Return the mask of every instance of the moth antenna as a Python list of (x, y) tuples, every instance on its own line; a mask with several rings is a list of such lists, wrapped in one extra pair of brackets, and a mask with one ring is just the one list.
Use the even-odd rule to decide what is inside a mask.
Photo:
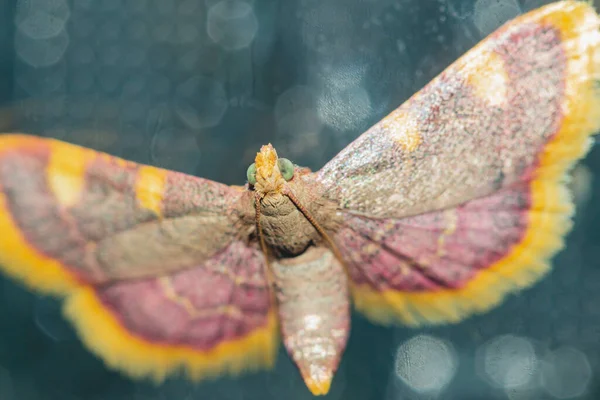
[[(334, 242), (320, 225), (314, 218), (307, 209), (303, 206), (295, 195), (288, 187), (284, 187), (282, 194), (286, 195), (292, 202), (302, 213), (305, 217), (313, 226), (328, 244), (335, 256), (344, 267), (345, 263), (338, 249), (336, 244)], [(344, 270), (346, 270), (345, 266)]]
[(255, 220), (257, 228), (257, 231), (261, 248), (265, 256), (267, 264), (269, 264), (268, 255), (268, 249), (264, 240), (264, 236), (262, 232), (262, 228), (260, 222), (261, 211), (260, 206), (260, 202), (261, 198), (259, 193), (255, 192)]

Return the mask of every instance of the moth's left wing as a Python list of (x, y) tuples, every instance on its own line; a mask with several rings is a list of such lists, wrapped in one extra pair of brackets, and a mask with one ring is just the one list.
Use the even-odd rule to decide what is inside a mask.
[(572, 205), (565, 187), (567, 170), (589, 149), (590, 137), (600, 126), (600, 95), (596, 81), (600, 76), (600, 20), (592, 6), (584, 2), (565, 1), (548, 5), (509, 22), (470, 51), (404, 104), (357, 139), (315, 174), (325, 188), (326, 196), (338, 202), (344, 223), (334, 238), (340, 248), (353, 279), (354, 300), (360, 309), (375, 320), (386, 322), (396, 319), (412, 325), (456, 321), (497, 304), (507, 293), (529, 285), (548, 269), (548, 260), (562, 245), (562, 237), (569, 228)]
[(100, 285), (83, 286), (70, 292), (66, 299), (65, 314), (75, 326), (84, 344), (110, 367), (135, 378), (148, 377), (160, 382), (173, 373), (184, 372), (193, 380), (200, 380), (226, 373), (235, 375), (247, 370), (255, 370), (273, 367), (278, 347), (278, 326), (275, 306), (265, 274), (265, 263), (261, 250), (234, 239), (225, 249), (196, 266), (170, 274), (156, 277), (116, 281)]
[(168, 374), (184, 368), (194, 379), (272, 365), (277, 347), (277, 322), (266, 276), (264, 258), (258, 246), (247, 239), (253, 224), (244, 224), (240, 216), (245, 208), (252, 210), (251, 198), (238, 189), (204, 179), (131, 162), (60, 141), (24, 135), (0, 135), (0, 270), (40, 292), (58, 294), (65, 298), (66, 315), (75, 326), (85, 344), (111, 367), (135, 377), (153, 377), (160, 381)]
[[(208, 259), (226, 247), (244, 228), (237, 225), (236, 204), (243, 199), (241, 191), (216, 182), (176, 172), (139, 164), (64, 142), (27, 135), (0, 134), (0, 262), (6, 271), (35, 288), (47, 292), (60, 293), (69, 288), (84, 283), (98, 284), (121, 279), (151, 277), (192, 267)], [(42, 254), (50, 262), (40, 265), (33, 261), (33, 254)]]

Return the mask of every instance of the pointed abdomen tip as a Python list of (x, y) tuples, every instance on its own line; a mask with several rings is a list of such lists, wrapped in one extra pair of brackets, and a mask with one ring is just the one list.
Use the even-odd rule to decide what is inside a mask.
[(301, 371), (303, 379), (306, 385), (313, 395), (326, 395), (329, 391), (331, 384), (333, 376), (333, 371), (319, 366), (311, 365), (308, 371)]

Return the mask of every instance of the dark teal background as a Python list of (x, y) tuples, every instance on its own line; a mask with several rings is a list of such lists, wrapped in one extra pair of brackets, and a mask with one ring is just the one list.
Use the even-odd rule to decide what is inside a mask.
[[(272, 142), (281, 155), (315, 170), (376, 121), (383, 117), (506, 19), (548, 2), (543, 1), (481, 0), (422, 1), (418, 0), (247, 0), (250, 12), (256, 16), (256, 33), (249, 46), (230, 52), (214, 41), (207, 22), (218, 0), (93, 0), (48, 1), (42, 8), (39, 1), (0, 1), (0, 131), (22, 131), (54, 137), (141, 162), (185, 172), (231, 184), (244, 184), (246, 169), (261, 144)], [(433, 399), (553, 399), (539, 378), (553, 352), (566, 346), (582, 357), (562, 360), (554, 385), (576, 385), (578, 379), (588, 382), (579, 399), (599, 399), (600, 332), (600, 186), (593, 180), (600, 168), (600, 149), (594, 148), (577, 173), (579, 211), (565, 250), (553, 259), (554, 271), (534, 287), (509, 297), (502, 306), (456, 325), (430, 329), (384, 328), (370, 324), (359, 315), (353, 315), (351, 339), (328, 398), (368, 400)], [(174, 379), (159, 387), (132, 381), (104, 368), (103, 363), (84, 349), (61, 317), (57, 301), (35, 296), (11, 281), (0, 278), (0, 400), (66, 399), (213, 400), (312, 399), (291, 362), (282, 351), (275, 370), (195, 385)], [(444, 340), (453, 349), (457, 370), (450, 384), (437, 394), (418, 394), (396, 377), (396, 350), (407, 340), (422, 333)], [(524, 355), (510, 346), (499, 353), (498, 368), (513, 359), (532, 363), (530, 386), (511, 390), (490, 386), (476, 356), (504, 334), (522, 338), (535, 352)], [(42, 30), (22, 22), (41, 10), (52, 17), (43, 21)], [(233, 26), (252, 34), (251, 14), (243, 14)], [(416, 357), (414, 369), (425, 364), (424, 377), (431, 360)], [(51, 32), (61, 19), (66, 21), (59, 33)], [(234, 44), (244, 42), (244, 35), (228, 39)], [(24, 33), (42, 36), (33, 43)], [(584, 375), (589, 364), (591, 377)]]

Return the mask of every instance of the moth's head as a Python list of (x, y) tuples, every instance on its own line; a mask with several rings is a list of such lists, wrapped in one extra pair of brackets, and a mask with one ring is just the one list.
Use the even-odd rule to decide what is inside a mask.
[(280, 193), (286, 182), (292, 179), (294, 174), (294, 165), (290, 160), (283, 158), (278, 158), (275, 148), (270, 144), (261, 147), (260, 151), (256, 154), (255, 162), (247, 169), (247, 176), (248, 182), (255, 188), (253, 189), (263, 196), (273, 193)]

